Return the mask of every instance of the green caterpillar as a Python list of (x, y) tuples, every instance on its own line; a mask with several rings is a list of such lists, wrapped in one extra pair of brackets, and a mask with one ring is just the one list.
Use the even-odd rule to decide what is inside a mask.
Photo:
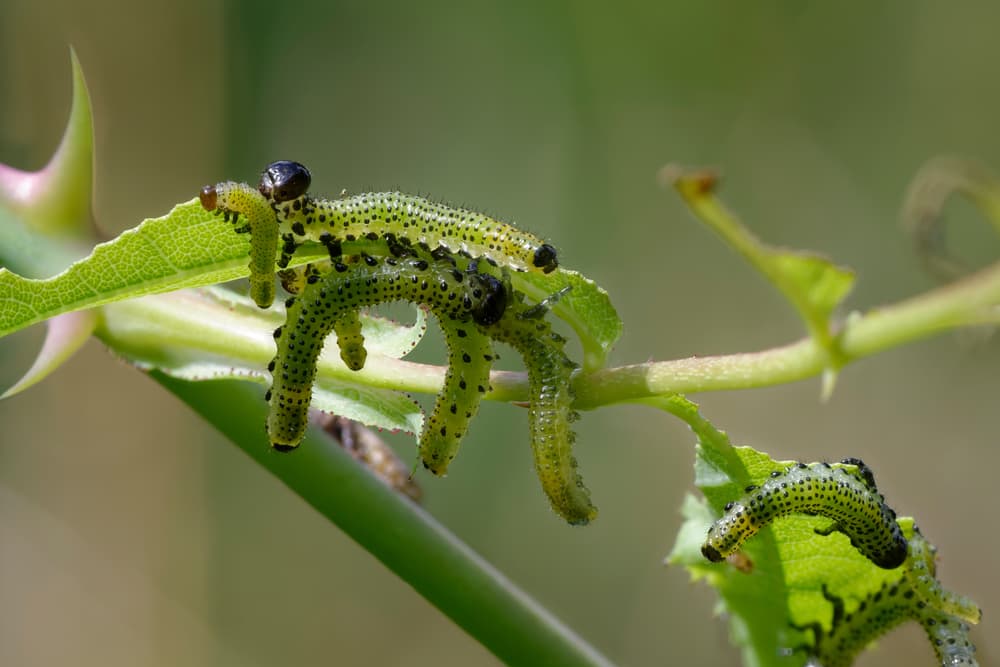
[(200, 196), (204, 209), (225, 213), (227, 219), (244, 215), (250, 223), (237, 230), (251, 232), (250, 266), (251, 294), (257, 304), (266, 308), (273, 300), (273, 285), (270, 300), (263, 283), (273, 282), (278, 238), (282, 240), (279, 268), (286, 268), (297, 248), (307, 240), (323, 244), (335, 263), (342, 256), (342, 242), (361, 241), (378, 242), (396, 257), (414, 254), (414, 248), (432, 253), (457, 254), (472, 258), (482, 257), (492, 264), (519, 271), (536, 270), (548, 273), (558, 267), (556, 250), (533, 235), (477, 212), (436, 203), (421, 197), (396, 192), (366, 193), (335, 199), (314, 198), (307, 194), (312, 175), (305, 166), (293, 161), (277, 161), (265, 167), (256, 194), (248, 185), (229, 182), (204, 187)]
[(223, 214), (226, 221), (239, 222), (239, 215), (243, 215), (248, 222), (236, 227), (236, 233), (250, 233), (251, 243), (249, 271), (250, 295), (259, 308), (269, 308), (275, 297), (274, 278), (274, 257), (276, 253), (279, 232), (277, 219), (268, 202), (256, 191), (248, 185), (234, 182), (225, 182), (214, 186), (206, 186), (200, 193), (200, 201), (205, 209)]
[(910, 561), (907, 573), (907, 578), (916, 594), (926, 603), (933, 606), (948, 615), (953, 616), (973, 624), (978, 624), (983, 616), (981, 610), (971, 599), (943, 589), (936, 577), (936, 548), (923, 537), (919, 530), (915, 527), (913, 536), (908, 540)]
[(724, 515), (710, 527), (701, 551), (709, 561), (718, 562), (741, 547), (743, 543), (776, 518), (791, 514), (821, 515), (832, 519), (836, 522), (826, 534), (835, 531), (843, 532), (861, 553), (880, 568), (893, 569), (902, 564), (907, 554), (907, 542), (895, 520), (895, 515), (875, 486), (871, 470), (857, 459), (847, 459), (841, 464), (816, 463), (809, 465), (799, 463), (782, 472), (776, 471), (759, 487), (751, 486), (746, 489), (746, 496), (727, 504)]
[(596, 517), (597, 509), (591, 502), (589, 492), (577, 470), (577, 463), (572, 451), (575, 435), (569, 425), (579, 416), (572, 408), (571, 378), (578, 366), (567, 358), (563, 350), (565, 339), (552, 331), (544, 316), (549, 304), (559, 293), (544, 302), (534, 305), (525, 305), (523, 293), (513, 292), (504, 316), (488, 330), (494, 339), (511, 345), (522, 355), (529, 377), (530, 400), (529, 405), (529, 422), (536, 472), (554, 511), (572, 525), (585, 525)]
[[(289, 299), (287, 324), (275, 331), (279, 352), (270, 366), (274, 380), (268, 397), (271, 407), (266, 426), (273, 446), (281, 451), (296, 447), (304, 433), (316, 363), (326, 336), (335, 331), (343, 362), (356, 371), (365, 365), (366, 352), (357, 313), (359, 307), (396, 300), (420, 302), (437, 315), (450, 350), (445, 385), (419, 438), (422, 463), (435, 474), (445, 473), (489, 383), (493, 339), (511, 344), (524, 357), (530, 384), (529, 418), (536, 471), (555, 511), (572, 524), (585, 524), (597, 515), (571, 455), (574, 435), (568, 424), (578, 416), (571, 408), (570, 378), (577, 367), (563, 352), (564, 339), (552, 332), (544, 317), (551, 299), (535, 305), (524, 304), (524, 296), (487, 273), (478, 273), (474, 260), (482, 258), (503, 270), (552, 272), (558, 265), (556, 249), (532, 235), (482, 214), (399, 193), (371, 193), (331, 200), (308, 196), (312, 176), (302, 164), (280, 160), (265, 168), (256, 191), (244, 184), (227, 182), (205, 187), (201, 193), (202, 206), (238, 223), (241, 215), (249, 220), (235, 230), (251, 234), (250, 265), (251, 296), (261, 308), (273, 301), (275, 268), (285, 290), (300, 297)], [(315, 241), (327, 248), (332, 268), (287, 269), (297, 248), (306, 241)], [(344, 259), (344, 242), (359, 242), (371, 253)], [(472, 260), (466, 273), (456, 270), (455, 254)], [(415, 289), (422, 284), (439, 284), (445, 293)], [(465, 292), (473, 282), (481, 288), (478, 298)], [(449, 289), (448, 276), (459, 283)], [(462, 276), (468, 276), (468, 285), (461, 286)], [(280, 258), (274, 259), (281, 239)]]
[(363, 344), (355, 325), (357, 308), (402, 299), (423, 304), (437, 315), (449, 347), (449, 364), (444, 386), (420, 436), (420, 456), (425, 467), (439, 475), (445, 473), (481, 400), (489, 388), (489, 374), (494, 357), (490, 339), (510, 344), (523, 356), (529, 377), (529, 424), (537, 474), (554, 510), (572, 524), (586, 524), (597, 515), (571, 455), (574, 436), (569, 423), (577, 417), (572, 408), (571, 377), (577, 366), (563, 354), (564, 339), (553, 331), (544, 317), (552, 298), (534, 306), (524, 302), (524, 295), (489, 274), (479, 273), (474, 260), (463, 272), (445, 261), (433, 264), (421, 259), (362, 256), (323, 270), (311, 266), (300, 272), (283, 272), (283, 283), (299, 296), (289, 300), (286, 325), (275, 332), (279, 352), (269, 368), (275, 380), (267, 396), (271, 406), (266, 426), (273, 446), (283, 452), (295, 447), (303, 437), (317, 360), (325, 337), (336, 329), (342, 357), (349, 367), (360, 368), (364, 363)]
[(437, 316), (449, 346), (449, 366), (444, 388), (420, 436), (420, 455), (426, 467), (442, 475), (457, 450), (466, 429), (488, 387), (488, 379), (493, 357), (490, 341), (475, 324), (491, 325), (503, 314), (507, 294), (501, 282), (491, 275), (477, 272), (475, 261), (463, 272), (446, 263), (432, 265), (421, 259), (377, 258), (365, 255), (323, 270), (311, 266), (304, 270), (305, 284), (299, 296), (288, 299), (286, 324), (274, 331), (278, 346), (276, 357), (269, 366), (274, 381), (266, 396), (271, 406), (266, 425), (272, 446), (284, 452), (297, 446), (305, 433), (317, 361), (326, 337), (341, 324), (339, 342), (343, 359), (350, 368), (360, 369), (364, 364), (363, 341), (357, 321), (358, 308), (401, 300), (423, 304)]
[(916, 620), (922, 625), (942, 667), (961, 665), (974, 666), (978, 664), (974, 656), (976, 648), (968, 639), (969, 627), (953, 610), (960, 609), (963, 615), (976, 618), (971, 622), (977, 622), (982, 613), (972, 602), (943, 590), (932, 573), (932, 586), (926, 579), (927, 573), (935, 572), (934, 549), (916, 528), (908, 541), (908, 554), (898, 579), (884, 583), (879, 590), (869, 595), (850, 613), (845, 613), (845, 602), (823, 586), (823, 595), (833, 606), (832, 627), (826, 632), (819, 623), (794, 628), (813, 631), (815, 644), (808, 650), (825, 667), (850, 667), (859, 653), (874, 640), (905, 621)]

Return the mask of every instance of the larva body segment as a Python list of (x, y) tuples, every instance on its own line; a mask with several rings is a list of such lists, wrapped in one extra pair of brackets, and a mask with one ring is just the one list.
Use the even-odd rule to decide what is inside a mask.
[(978, 662), (975, 656), (976, 648), (968, 636), (970, 629), (961, 619), (941, 612), (925, 612), (917, 618), (925, 631), (929, 640), (942, 667), (978, 667)]
[(978, 605), (968, 598), (944, 589), (936, 578), (936, 549), (918, 531), (909, 540), (909, 549), (911, 566), (907, 571), (907, 576), (915, 592), (924, 602), (937, 608), (944, 613), (977, 625), (982, 617), (982, 612)]
[[(818, 624), (798, 628), (812, 630), (816, 642), (810, 650), (824, 667), (850, 667), (859, 653), (873, 641), (895, 627), (909, 620), (915, 620), (921, 624), (942, 667), (961, 665), (976, 666), (975, 649), (968, 636), (970, 628), (961, 618), (950, 611), (957, 596), (943, 589), (934, 576), (934, 549), (916, 529), (908, 541), (908, 555), (897, 579), (884, 583), (879, 590), (865, 597), (850, 613), (846, 613), (844, 601), (824, 588), (823, 595), (833, 606), (832, 626), (827, 632)], [(964, 613), (979, 616), (978, 607), (963, 598)]]
[(901, 581), (886, 582), (877, 592), (867, 596), (853, 613), (845, 614), (844, 600), (834, 596), (824, 587), (823, 595), (833, 606), (832, 629), (825, 633), (818, 624), (810, 627), (816, 635), (816, 642), (811, 651), (824, 667), (851, 667), (857, 656), (873, 641), (910, 619), (913, 608), (912, 601), (905, 599), (905, 587), (901, 588)]
[(577, 470), (577, 463), (572, 450), (575, 436), (569, 424), (578, 417), (572, 407), (571, 377), (577, 367), (563, 352), (564, 339), (552, 331), (549, 323), (539, 316), (545, 312), (537, 306), (527, 307), (518, 300), (507, 311), (502, 319), (489, 330), (494, 339), (510, 344), (522, 355), (528, 373), (530, 394), (529, 422), (536, 472), (554, 511), (572, 525), (585, 525), (596, 517), (598, 511), (591, 501), (589, 492)]
[[(272, 445), (279, 450), (288, 450), (298, 445), (305, 432), (317, 361), (325, 340), (339, 322), (347, 322), (346, 331), (351, 337), (355, 331), (352, 318), (361, 307), (398, 301), (408, 301), (423, 305), (436, 315), (446, 333), (467, 322), (465, 337), (480, 341), (475, 345), (489, 347), (489, 341), (472, 322), (491, 322), (507, 296), (496, 292), (505, 288), (494, 278), (474, 271), (460, 272), (448, 264), (439, 265), (416, 259), (398, 260), (387, 258), (373, 263), (357, 261), (345, 263), (343, 272), (326, 266), (324, 270), (312, 268), (299, 296), (288, 306), (286, 324), (274, 332), (279, 347), (271, 367), (273, 383), (268, 395), (270, 406), (267, 429)], [(476, 412), (481, 396), (476, 387), (462, 392), (446, 385), (435, 406), (434, 415), (443, 414), (462, 395), (462, 408), (448, 418), (454, 433), (465, 433), (468, 421)], [(343, 356), (354, 358), (358, 344), (363, 350), (363, 340), (350, 339), (349, 345), (341, 347)], [(450, 377), (457, 384), (462, 375), (456, 374)], [(444, 448), (457, 449), (457, 441)], [(435, 452), (443, 446), (433, 445)]]
[(245, 225), (236, 227), (237, 233), (250, 233), (249, 270), (250, 296), (259, 308), (267, 308), (272, 304), (275, 294), (275, 258), (278, 246), (278, 222), (269, 202), (256, 190), (245, 184), (225, 181), (214, 186), (207, 186), (200, 192), (200, 201), (205, 209), (224, 215), (225, 219), (237, 224), (241, 215), (246, 221)]
[(486, 258), (490, 263), (521, 271), (534, 270), (549, 273), (558, 266), (556, 249), (529, 233), (476, 211), (433, 202), (422, 197), (396, 192), (365, 193), (333, 199), (310, 196), (307, 192), (312, 177), (303, 165), (289, 161), (279, 161), (268, 166), (262, 174), (258, 190), (271, 201), (277, 215), (284, 244), (279, 266), (285, 268), (298, 245), (307, 240), (319, 242), (329, 248), (332, 259), (338, 256), (341, 241), (384, 240), (393, 254), (407, 253), (407, 246), (418, 246), (427, 251), (443, 250), (473, 258)]
[(443, 389), (436, 402), (432, 413), (426, 418), (419, 442), (419, 451), (423, 466), (436, 475), (445, 476), (449, 464), (454, 459), (469, 423), (477, 412), (480, 400), (490, 390), (489, 377), (495, 355), (490, 339), (471, 322), (442, 321), (441, 326), (449, 350), (448, 367)]
[(897, 568), (905, 560), (907, 552), (906, 540), (895, 520), (895, 514), (885, 503), (881, 494), (871, 488), (865, 474), (852, 465), (848, 470), (841, 464), (818, 463), (810, 465), (798, 464), (782, 472), (775, 473), (758, 488), (749, 487), (745, 496), (727, 506), (725, 514), (710, 527), (702, 552), (709, 561), (717, 562), (739, 549), (744, 542), (773, 520), (791, 514), (821, 515), (836, 521), (833, 529), (846, 534), (857, 549), (877, 566), (887, 569)]

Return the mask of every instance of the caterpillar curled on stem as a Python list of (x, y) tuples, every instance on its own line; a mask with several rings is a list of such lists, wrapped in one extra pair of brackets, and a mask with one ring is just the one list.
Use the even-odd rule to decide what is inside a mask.
[(420, 435), (420, 454), (425, 466), (437, 474), (444, 474), (487, 389), (493, 354), (490, 340), (475, 324), (491, 325), (503, 314), (507, 297), (504, 285), (495, 277), (477, 271), (475, 261), (463, 272), (448, 263), (432, 264), (422, 259), (366, 258), (354, 257), (339, 270), (335, 267), (306, 266), (301, 294), (288, 300), (286, 324), (275, 331), (278, 353), (269, 366), (273, 382), (267, 396), (270, 406), (266, 427), (273, 447), (284, 452), (297, 446), (304, 435), (318, 358), (328, 335), (336, 330), (343, 360), (356, 371), (364, 365), (364, 343), (357, 317), (358, 308), (397, 301), (407, 301), (426, 306), (438, 319), (449, 346), (449, 366), (444, 387)]
[(831, 627), (826, 631), (818, 622), (793, 628), (812, 631), (815, 643), (806, 649), (825, 667), (850, 667), (860, 652), (876, 639), (902, 623), (913, 620), (921, 624), (942, 667), (962, 665), (976, 667), (975, 647), (969, 639), (970, 628), (963, 618), (975, 623), (982, 614), (973, 602), (942, 589), (934, 574), (934, 548), (915, 527), (908, 541), (908, 553), (898, 577), (885, 583), (876, 591), (866, 596), (851, 612), (847, 612), (844, 600), (830, 592), (825, 585), (822, 590), (824, 598), (831, 603), (833, 610)]
[(831, 529), (822, 533), (841, 532), (849, 537), (853, 546), (880, 568), (893, 569), (903, 563), (907, 554), (907, 542), (895, 519), (895, 512), (887, 506), (874, 484), (874, 477), (869, 468), (856, 459), (847, 459), (845, 464), (816, 463), (808, 465), (799, 463), (783, 471), (773, 472), (770, 478), (758, 487), (748, 487), (743, 497), (728, 504), (723, 516), (711, 525), (702, 548), (703, 555), (712, 562), (718, 562), (738, 549), (764, 526), (776, 519), (790, 514), (823, 515), (835, 521)]

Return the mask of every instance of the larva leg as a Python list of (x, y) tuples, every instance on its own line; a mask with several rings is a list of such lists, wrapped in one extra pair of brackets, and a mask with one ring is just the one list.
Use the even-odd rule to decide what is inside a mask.
[(448, 466), (455, 456), (471, 420), (478, 411), (480, 401), (489, 389), (489, 374), (495, 357), (490, 340), (473, 323), (441, 319), (440, 324), (445, 337), (449, 353), (448, 367), (442, 392), (438, 396), (434, 409), (425, 421), (419, 444), (420, 456), (424, 467), (436, 475), (442, 476), (446, 474)]
[(870, 488), (863, 474), (845, 470), (842, 466), (820, 463), (810, 465), (798, 464), (782, 472), (776, 472), (760, 487), (747, 487), (745, 496), (727, 505), (725, 514), (710, 527), (702, 552), (709, 561), (717, 562), (739, 549), (744, 542), (773, 520), (791, 514), (801, 514), (825, 516), (836, 521), (836, 529), (848, 536), (853, 546), (880, 568), (893, 569), (902, 564), (907, 554), (907, 542), (895, 520), (895, 513), (886, 505), (882, 496)]
[(259, 307), (266, 308), (270, 306), (275, 296), (274, 278), (278, 236), (278, 221), (268, 201), (259, 192), (244, 184), (232, 182), (226, 182), (211, 186), (207, 186), (200, 192), (200, 200), (205, 210), (222, 212), (227, 218), (231, 215), (241, 215), (245, 217), (249, 226), (250, 240), (250, 254), (249, 270), (250, 296)]

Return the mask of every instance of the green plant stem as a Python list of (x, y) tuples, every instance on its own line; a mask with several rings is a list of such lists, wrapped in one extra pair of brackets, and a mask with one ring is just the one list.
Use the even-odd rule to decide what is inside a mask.
[[(575, 384), (577, 408), (586, 409), (617, 402), (641, 401), (647, 398), (675, 393), (689, 393), (762, 387), (796, 381), (817, 375), (825, 371), (826, 353), (811, 337), (788, 345), (758, 352), (654, 362), (607, 369), (582, 377)], [(881, 351), (959, 327), (990, 321), (992, 311), (1000, 301), (1000, 265), (994, 265), (961, 281), (870, 312), (864, 315), (851, 314), (835, 337), (846, 364)]]
[(418, 507), (376, 479), (341, 449), (317, 432), (310, 432), (300, 448), (289, 454), (279, 454), (268, 447), (261, 428), (267, 407), (258, 388), (236, 381), (184, 382), (153, 372), (152, 377), (196, 411), (240, 448), (336, 525), (507, 664), (606, 666), (611, 663)]
[[(757, 352), (661, 361), (616, 367), (578, 376), (574, 383), (577, 409), (590, 409), (620, 402), (641, 402), (649, 398), (674, 394), (755, 388), (791, 382), (817, 376), (826, 369), (827, 352), (811, 337), (783, 346)], [(996, 320), (994, 310), (1000, 302), (1000, 263), (960, 281), (862, 315), (851, 314), (834, 337), (845, 364), (884, 350), (949, 330)], [(264, 366), (274, 353), (269, 345), (234, 343), (221, 331), (216, 335), (204, 335), (212, 323), (170, 294), (105, 305), (106, 314), (120, 312), (126, 317), (106, 317), (98, 335), (113, 348), (126, 350), (135, 345), (161, 346), (175, 340), (210, 353), (238, 354), (248, 362)], [(375, 356), (360, 373), (333, 364), (320, 370), (337, 378), (387, 389), (428, 393), (440, 392), (444, 368)], [(523, 401), (528, 399), (526, 374), (503, 371), (493, 373), (488, 400)]]

